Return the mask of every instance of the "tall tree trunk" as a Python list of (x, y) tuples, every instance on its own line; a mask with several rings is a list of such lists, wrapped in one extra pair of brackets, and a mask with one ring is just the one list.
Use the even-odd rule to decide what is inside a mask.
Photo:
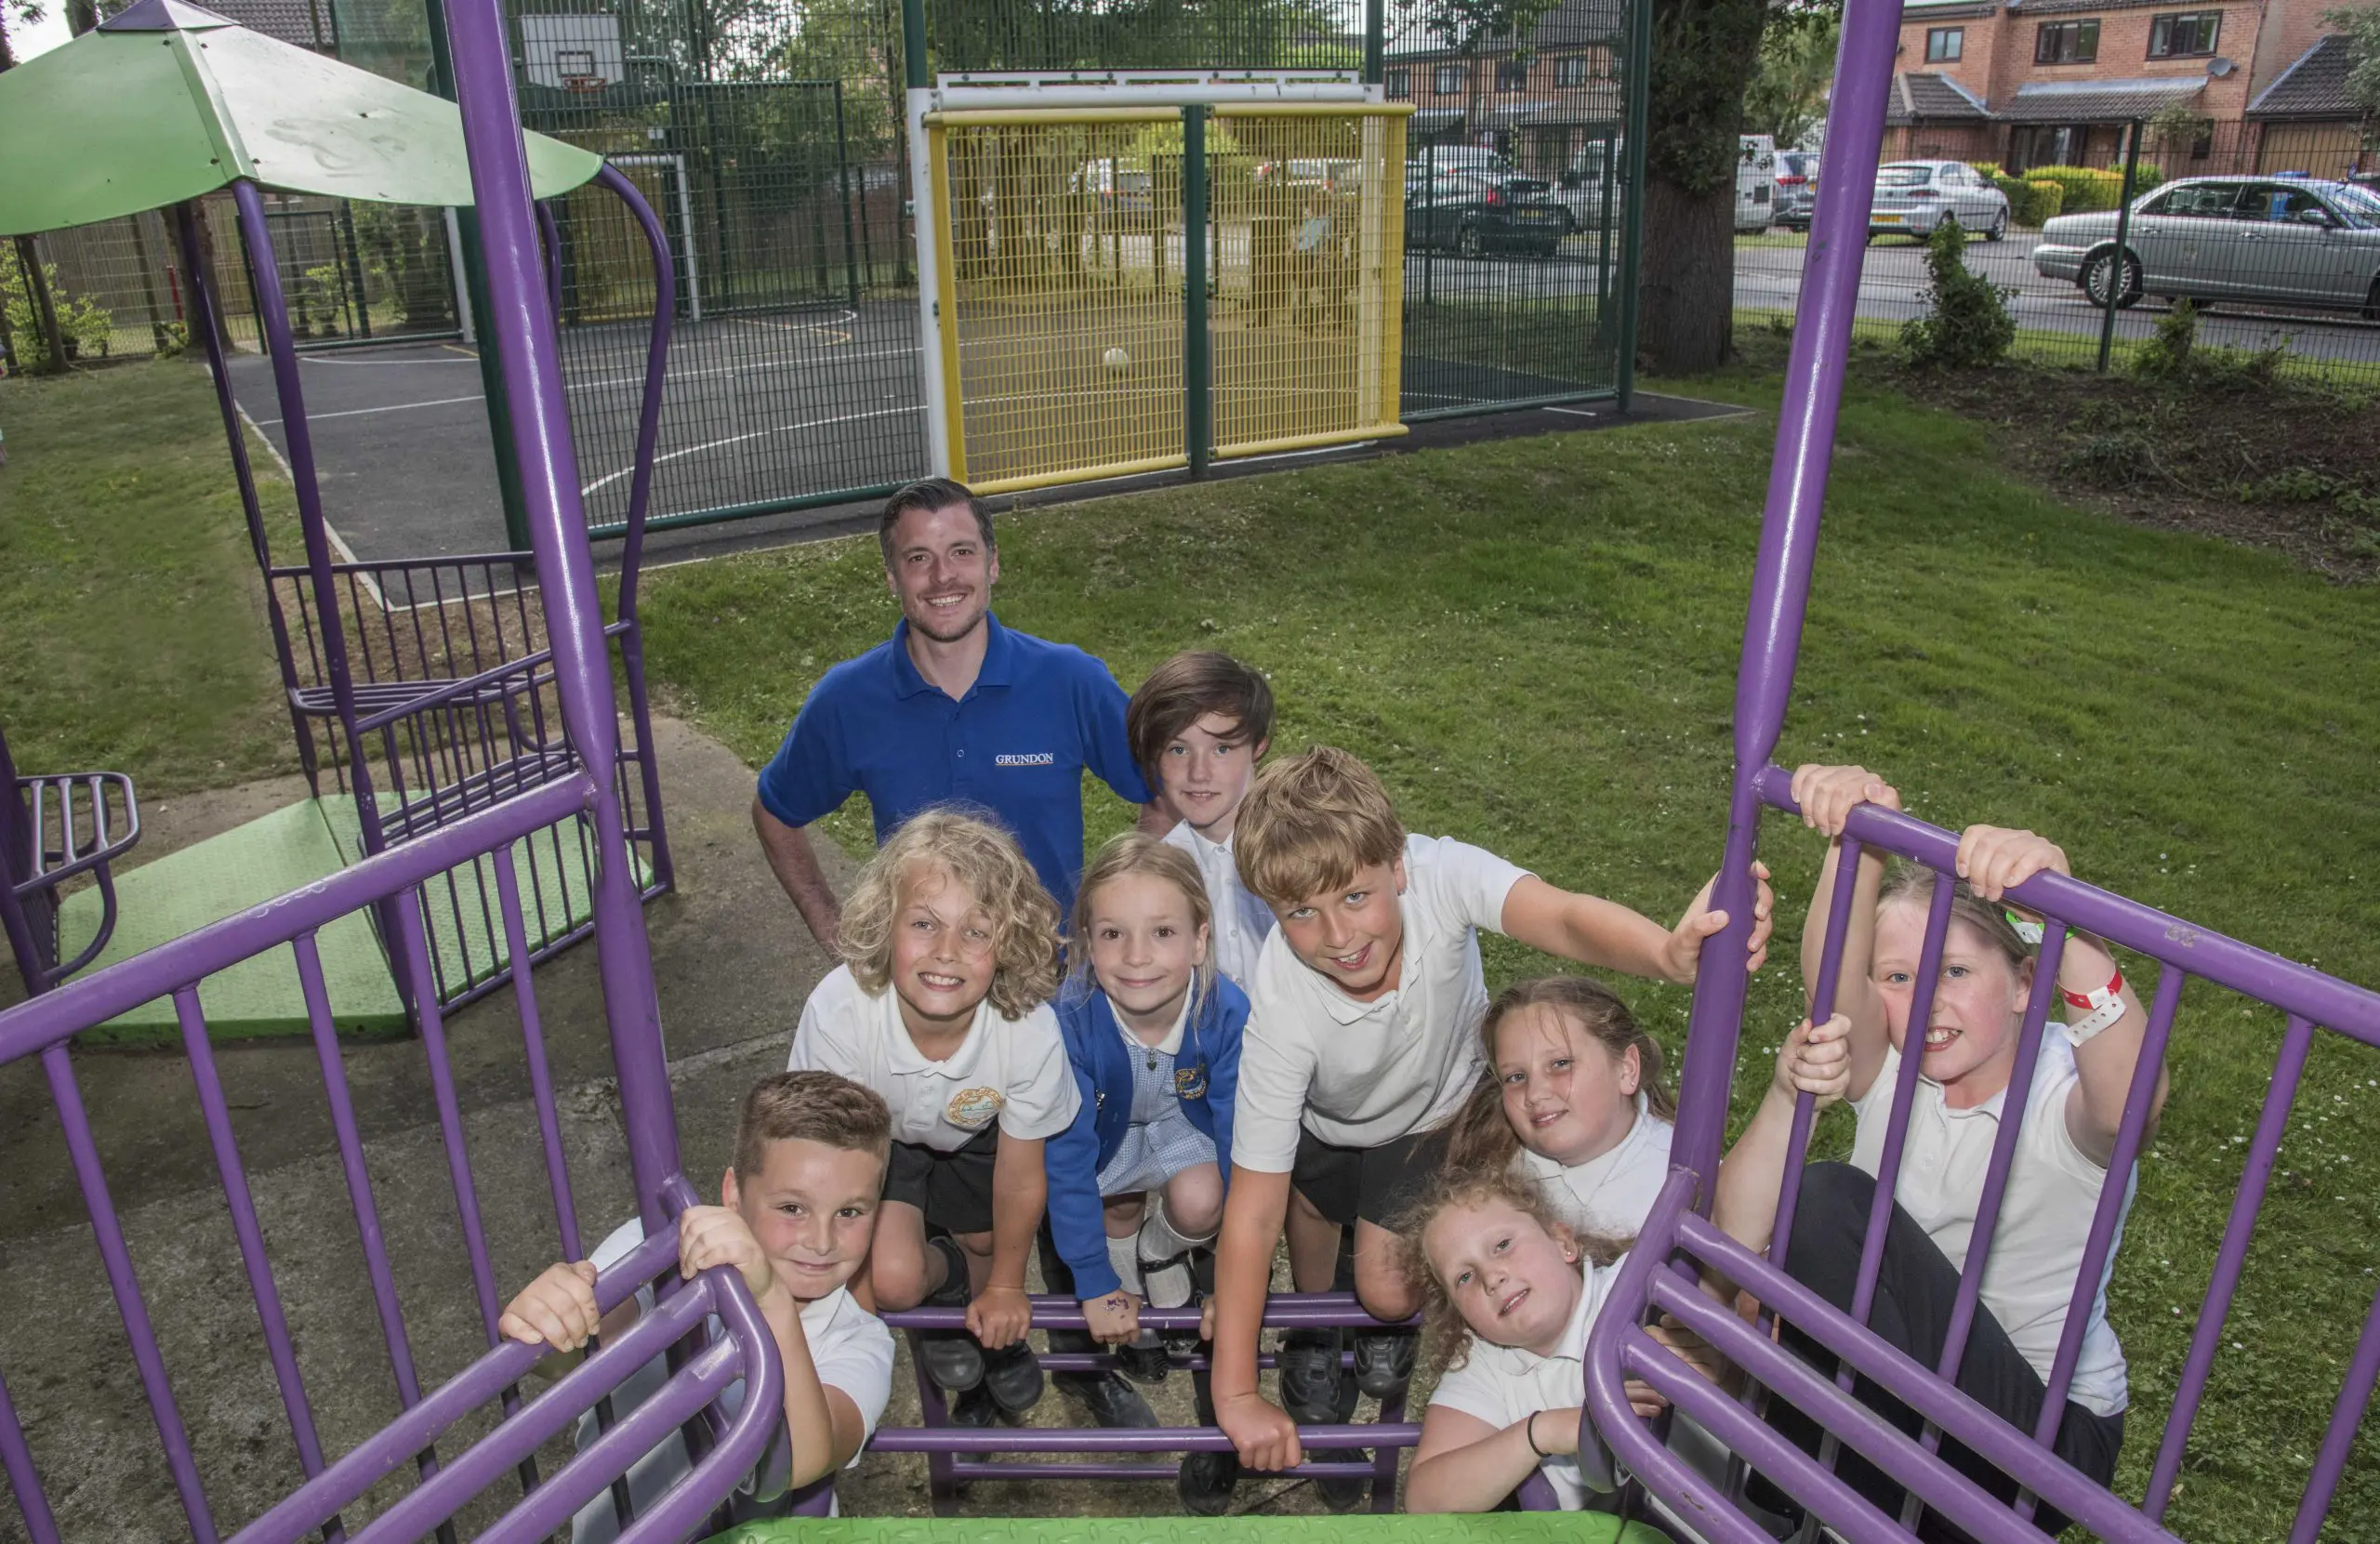
[(1769, 14), (1766, 0), (1648, 0), (1654, 7), (1649, 77), (1644, 247), (1640, 302), (1640, 351), (1653, 371), (1674, 375), (1715, 368), (1728, 356), (1733, 300), (1733, 205), (1744, 94), (1757, 69), (1761, 35)]
[(1677, 374), (1712, 367), (1727, 358), (1731, 333), (1734, 262), (1734, 191), (1732, 185), (1711, 192), (1692, 192), (1655, 169), (1648, 171), (1644, 211), (1639, 353), (1655, 372)]

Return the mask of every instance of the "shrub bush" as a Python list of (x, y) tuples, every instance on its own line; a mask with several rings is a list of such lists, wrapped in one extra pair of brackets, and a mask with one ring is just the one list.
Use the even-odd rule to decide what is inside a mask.
[(2146, 380), (2177, 380), (2187, 378), (2192, 371), (2197, 311), (2194, 302), (2184, 297), (2157, 322), (2153, 336), (2134, 355), (2129, 367), (2136, 377)]
[(2004, 301), (2013, 293), (1965, 269), (1962, 257), (1967, 238), (1955, 221), (1939, 224), (1927, 241), (1929, 279), (1926, 294), (1931, 314), (1904, 323), (1901, 340), (1911, 363), (1946, 368), (1980, 368), (1999, 363), (2013, 343), (2016, 327)]
[[(2111, 170), (2059, 165), (2035, 167), (2025, 174), (2026, 181), (2054, 183), (2062, 190), (2064, 212), (2072, 213), (2114, 209), (2121, 200), (2123, 179), (2121, 168)], [(2159, 185), (2164, 179), (2161, 167), (2144, 161), (2136, 169), (2135, 196)]]
[(2039, 173), (2030, 173), (2022, 178), (2009, 175), (1999, 165), (1987, 162), (1969, 163), (1981, 175), (2008, 198), (2012, 224), (2035, 229), (2064, 209), (2064, 189), (2059, 183), (2041, 178)]
[(2060, 184), (2049, 181), (2026, 181), (2021, 185), (2027, 191), (2029, 217), (2021, 219), (2021, 223), (2037, 229), (2064, 211), (2064, 190)]

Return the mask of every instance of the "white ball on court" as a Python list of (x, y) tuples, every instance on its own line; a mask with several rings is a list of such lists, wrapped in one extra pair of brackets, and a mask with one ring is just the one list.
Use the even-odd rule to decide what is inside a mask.
[(1128, 368), (1130, 363), (1130, 356), (1122, 347), (1110, 347), (1104, 352), (1103, 363), (1108, 370), (1120, 372)]

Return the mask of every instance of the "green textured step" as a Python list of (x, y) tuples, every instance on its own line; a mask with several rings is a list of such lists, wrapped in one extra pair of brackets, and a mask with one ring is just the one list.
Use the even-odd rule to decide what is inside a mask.
[(1352, 1515), (1329, 1517), (1152, 1518), (795, 1519), (747, 1524), (716, 1537), (709, 1544), (1667, 1544), (1663, 1535), (1648, 1527), (1600, 1513), (1514, 1512), (1452, 1516)]
[[(107, 947), (86, 974), (342, 871), (362, 853), (360, 820), (351, 798), (337, 795), (301, 802), (116, 876), (119, 921)], [(408, 1023), (368, 912), (339, 918), (316, 934), (336, 1027), (340, 1036), (368, 1037), (403, 1034)], [(306, 1036), (311, 1030), (291, 951), (284, 947), (244, 961), (203, 982), (199, 995), (213, 1040)], [(466, 981), (485, 981), (509, 961), (497, 916), (494, 864), (483, 856), (476, 881), (465, 870), (428, 884), (425, 921), (450, 991)], [(591, 917), (591, 884), (576, 831), (567, 824), (518, 839), (511, 850), (531, 946), (580, 926)], [(151, 1001), (86, 1034), (84, 1040), (132, 1045), (179, 1044), (180, 1030), (170, 996)], [(71, 896), (60, 912), (61, 949), (70, 957), (93, 935), (101, 915), (100, 897), (91, 888)], [(637, 878), (641, 887), (650, 871), (640, 858)]]
[[(111, 941), (87, 973), (340, 872), (347, 864), (324, 801), (308, 799), (115, 876), (118, 920)], [(244, 961), (202, 982), (199, 997), (214, 1040), (308, 1034), (310, 1029), (292, 953), (284, 947)], [(336, 1025), (344, 1036), (385, 1036), (404, 1032), (407, 1020), (368, 917), (349, 915), (316, 935)], [(152, 1000), (87, 1033), (82, 1039), (126, 1044), (179, 1043), (178, 1023), (170, 996)], [(60, 914), (61, 950), (70, 957), (93, 936), (102, 911), (95, 888), (70, 896)], [(352, 802), (339, 798), (350, 822), (353, 821)]]

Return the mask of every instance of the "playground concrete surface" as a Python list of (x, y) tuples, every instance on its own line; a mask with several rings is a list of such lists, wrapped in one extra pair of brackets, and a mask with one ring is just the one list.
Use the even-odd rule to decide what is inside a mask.
[[(280, 1499), (303, 1480), (181, 1054), (100, 1050), (74, 1057), (113, 1196), (218, 1522), (237, 1526)], [(183, 1537), (180, 1510), (152, 1445), (125, 1438), (152, 1425), (38, 1063), (31, 1058), (0, 1067), (0, 1245), (19, 1302), (45, 1308), (0, 1316), (0, 1358), (67, 1537), (130, 1540)], [(831, 964), (800, 924), (762, 859), (748, 821), (753, 772), (725, 747), (664, 717), (654, 723), (680, 888), (646, 909), (686, 1171), (700, 1192), (717, 1193), (742, 1095), (755, 1078), (781, 1068), (802, 1002)], [(324, 1448), (335, 1457), (376, 1432), (398, 1412), (311, 1044), (297, 1040), (227, 1044), (217, 1059)], [(344, 1058), (421, 1388), (430, 1390), (486, 1349), (421, 1047), (411, 1038), (346, 1046)], [(513, 995), (497, 992), (446, 1021), (449, 1052), (500, 1296), (522, 1284), (560, 1254)], [(537, 993), (583, 1243), (589, 1247), (634, 1207), (592, 944), (582, 944), (537, 970)], [(1149, 1483), (976, 1484), (967, 1510), (983, 1515), (1162, 1514), (1178, 1511), (1168, 1458)], [(290, 778), (144, 804), (141, 861), (165, 855), (304, 797), (303, 782)], [(923, 1458), (871, 1455), (838, 1486), (847, 1515), (919, 1516), (931, 1512)], [(1248, 1481), (1236, 1511), (1319, 1511), (1310, 1485)], [(1149, 1394), (1162, 1419), (1192, 1424), (1189, 1378), (1178, 1374)], [(917, 1392), (904, 1348), (886, 1423), (917, 1424)], [(468, 1533), (486, 1524), (515, 1492), (497, 1485), (456, 1520)], [(1081, 1424), (1082, 1417), (1053, 1388), (1031, 1418), (1035, 1424)], [(820, 853), (840, 889), (855, 866), (829, 844)], [(368, 1498), (376, 1511), (403, 1488), (397, 1479)], [(540, 1457), (547, 1473), (567, 1455), (558, 1441)]]

